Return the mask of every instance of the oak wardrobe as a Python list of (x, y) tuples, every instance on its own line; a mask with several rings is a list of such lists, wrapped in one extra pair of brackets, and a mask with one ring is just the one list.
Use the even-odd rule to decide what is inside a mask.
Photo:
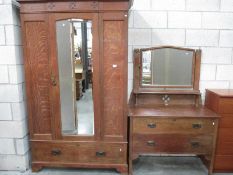
[(123, 173), (128, 173), (127, 156), (127, 54), (128, 43), (127, 39), (128, 27), (128, 10), (131, 5), (131, 0), (116, 0), (92, 1), (88, 0), (74, 1), (56, 0), (58, 1), (34, 0), (18, 0), (21, 6), (20, 10), (23, 39), (25, 75), (31, 149), (32, 155), (32, 171), (38, 171), (44, 167), (114, 168)]

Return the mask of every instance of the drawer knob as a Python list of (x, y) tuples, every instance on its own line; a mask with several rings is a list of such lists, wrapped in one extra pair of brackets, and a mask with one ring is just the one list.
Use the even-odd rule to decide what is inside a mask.
[(156, 124), (154, 123), (150, 123), (146, 126), (148, 126), (148, 128), (156, 128)]
[(57, 156), (61, 154), (61, 150), (57, 149), (53, 149), (51, 152), (52, 155)]
[(192, 149), (193, 148), (198, 148), (200, 146), (199, 142), (191, 142)]
[(147, 145), (150, 146), (155, 146), (155, 144), (156, 146), (155, 141), (147, 141)]
[(102, 151), (97, 151), (96, 154), (97, 157), (102, 157), (106, 156), (106, 152)]
[(199, 129), (203, 126), (200, 124), (192, 124), (192, 127), (195, 129)]

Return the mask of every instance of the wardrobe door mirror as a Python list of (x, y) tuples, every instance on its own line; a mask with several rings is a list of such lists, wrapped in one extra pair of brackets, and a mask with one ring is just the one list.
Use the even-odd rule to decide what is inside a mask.
[(93, 76), (92, 54), (92, 22), (90, 21), (79, 19), (68, 19), (55, 22), (56, 24), (57, 55), (58, 63), (60, 98), (61, 112), (62, 134), (65, 135), (94, 135), (94, 117), (93, 94), (93, 84), (92, 78)]
[(148, 50), (142, 51), (142, 71), (141, 82), (142, 86), (146, 86), (167, 87), (192, 87), (193, 83), (193, 77), (194, 65), (193, 67), (194, 59), (194, 55), (193, 51), (177, 49), (173, 48), (157, 48), (153, 50)]

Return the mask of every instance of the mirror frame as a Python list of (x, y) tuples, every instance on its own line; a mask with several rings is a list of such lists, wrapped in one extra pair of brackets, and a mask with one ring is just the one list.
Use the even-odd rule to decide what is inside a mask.
[[(177, 92), (178, 93), (191, 93), (198, 94), (200, 93), (199, 88), (200, 73), (201, 55), (201, 51), (200, 49), (194, 50), (196, 49), (187, 48), (172, 46), (161, 46), (157, 47), (152, 47), (148, 48), (134, 49), (134, 61), (133, 59), (134, 65), (134, 69), (133, 92), (136, 93), (156, 93), (154, 92), (161, 93), (167, 93), (165, 92), (173, 93)], [(143, 51), (156, 50), (160, 49), (164, 49), (167, 48), (176, 49), (178, 50), (189, 51), (193, 52), (193, 56), (192, 77), (192, 85), (188, 86), (174, 86), (164, 85), (160, 86), (156, 85), (142, 85), (141, 81), (142, 79), (142, 55)]]
[[(51, 65), (50, 70), (50, 74), (55, 77), (57, 83), (56, 87), (51, 85), (51, 99), (52, 103), (51, 107), (53, 110), (51, 111), (52, 115), (52, 125), (55, 126), (52, 132), (54, 139), (72, 140), (93, 141), (99, 139), (100, 127), (101, 109), (100, 107), (102, 102), (99, 99), (99, 95), (101, 91), (99, 83), (100, 79), (100, 72), (99, 68), (100, 64), (99, 54), (98, 53), (99, 47), (98, 42), (99, 44), (98, 32), (99, 34), (98, 21), (98, 14), (92, 13), (55, 13), (53, 14), (49, 14), (48, 18), (49, 22), (49, 29), (50, 39), (49, 43), (51, 47), (49, 56)], [(93, 41), (92, 39), (93, 46), (92, 44), (93, 50), (92, 49), (93, 57), (93, 65), (95, 65), (93, 68), (94, 73), (93, 76), (93, 82), (95, 86), (95, 91), (93, 91), (94, 115), (94, 135), (63, 135), (62, 132), (61, 114), (60, 105), (61, 107), (60, 98), (59, 72), (57, 49), (56, 32), (56, 21), (63, 20), (72, 19), (70, 18), (74, 18), (92, 21)]]

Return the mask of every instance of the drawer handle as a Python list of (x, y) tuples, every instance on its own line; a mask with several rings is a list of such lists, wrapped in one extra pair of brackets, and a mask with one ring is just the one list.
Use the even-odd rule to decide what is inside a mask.
[(57, 149), (53, 149), (51, 152), (52, 155), (57, 156), (61, 154), (61, 150)]
[(192, 124), (192, 127), (195, 129), (199, 129), (203, 126), (200, 124)]
[(147, 145), (150, 146), (155, 146), (155, 142), (153, 141), (147, 141)]
[(198, 148), (200, 146), (199, 142), (191, 142), (192, 149), (193, 148)]
[(96, 151), (96, 156), (98, 157), (102, 157), (106, 156), (106, 152), (102, 151), (98, 151), (97, 153)]
[(146, 126), (148, 126), (148, 128), (156, 128), (156, 124), (154, 123), (150, 123)]

